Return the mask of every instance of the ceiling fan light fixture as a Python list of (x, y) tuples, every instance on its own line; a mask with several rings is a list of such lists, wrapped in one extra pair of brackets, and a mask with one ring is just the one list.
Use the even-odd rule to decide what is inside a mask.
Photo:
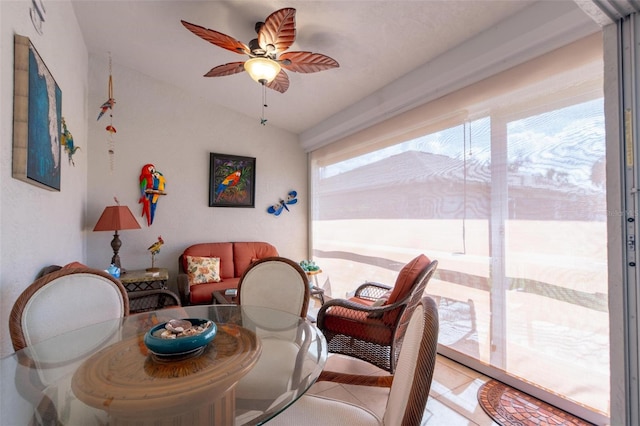
[(245, 61), (244, 68), (254, 81), (263, 84), (267, 84), (272, 82), (280, 72), (281, 68), (280, 64), (277, 62), (268, 58), (260, 57), (256, 57)]

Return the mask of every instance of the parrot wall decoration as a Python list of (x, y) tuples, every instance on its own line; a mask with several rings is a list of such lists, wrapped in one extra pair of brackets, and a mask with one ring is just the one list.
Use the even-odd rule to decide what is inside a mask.
[(72, 158), (76, 151), (81, 148), (75, 146), (74, 143), (73, 137), (70, 131), (68, 129), (64, 117), (62, 117), (61, 121), (62, 123), (63, 131), (60, 138), (61, 143), (64, 147), (65, 151), (68, 155), (69, 163), (75, 166), (75, 163)]
[(215, 200), (218, 201), (221, 195), (227, 188), (235, 186), (239, 182), (241, 175), (241, 170), (236, 170), (236, 171), (228, 175), (217, 187), (215, 196)]
[(153, 222), (157, 205), (160, 195), (166, 195), (165, 188), (166, 180), (163, 174), (157, 170), (155, 166), (149, 163), (143, 166), (140, 174), (139, 181), (141, 196), (138, 202), (142, 204), (142, 216), (147, 218), (147, 226), (151, 226)]

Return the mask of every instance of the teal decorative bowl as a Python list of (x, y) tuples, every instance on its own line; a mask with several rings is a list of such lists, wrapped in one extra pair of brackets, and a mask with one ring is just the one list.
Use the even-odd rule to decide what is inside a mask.
[[(191, 354), (199, 354), (210, 341), (211, 343), (217, 332), (217, 327), (215, 323), (207, 319), (191, 318), (187, 318), (183, 320), (174, 320), (154, 326), (144, 335), (144, 343), (151, 353), (157, 356), (164, 357), (170, 357), (183, 356)], [(203, 331), (192, 335), (186, 335), (176, 334), (176, 338), (164, 338), (159, 336), (168, 328), (171, 329), (172, 325), (185, 320), (191, 323), (192, 328), (202, 327), (206, 327)]]

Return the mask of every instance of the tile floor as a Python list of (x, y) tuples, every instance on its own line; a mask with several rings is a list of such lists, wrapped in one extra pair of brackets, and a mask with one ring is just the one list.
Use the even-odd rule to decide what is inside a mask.
[[(429, 397), (421, 425), (440, 426), (471, 426), (475, 425), (486, 426), (498, 426), (495, 422), (487, 415), (479, 405), (477, 399), (478, 388), (490, 378), (444, 357), (438, 355)], [(382, 418), (388, 395), (388, 388), (375, 388), (351, 385), (343, 385), (330, 382), (316, 382), (308, 392), (346, 401), (366, 407)], [(330, 354), (325, 368), (329, 370), (350, 372), (356, 374), (385, 374), (385, 372), (367, 363), (339, 355)]]

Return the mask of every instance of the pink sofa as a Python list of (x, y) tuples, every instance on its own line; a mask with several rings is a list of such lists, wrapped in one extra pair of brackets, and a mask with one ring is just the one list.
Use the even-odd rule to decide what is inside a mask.
[[(181, 300), (183, 305), (198, 304), (213, 304), (213, 292), (229, 289), (236, 289), (242, 274), (252, 262), (266, 257), (279, 256), (279, 254), (274, 246), (265, 242), (212, 242), (192, 245), (185, 249), (179, 259), (179, 273), (177, 279), (177, 284)], [(206, 258), (219, 258), (219, 276), (221, 280), (217, 282), (193, 283), (188, 273), (187, 256)]]

